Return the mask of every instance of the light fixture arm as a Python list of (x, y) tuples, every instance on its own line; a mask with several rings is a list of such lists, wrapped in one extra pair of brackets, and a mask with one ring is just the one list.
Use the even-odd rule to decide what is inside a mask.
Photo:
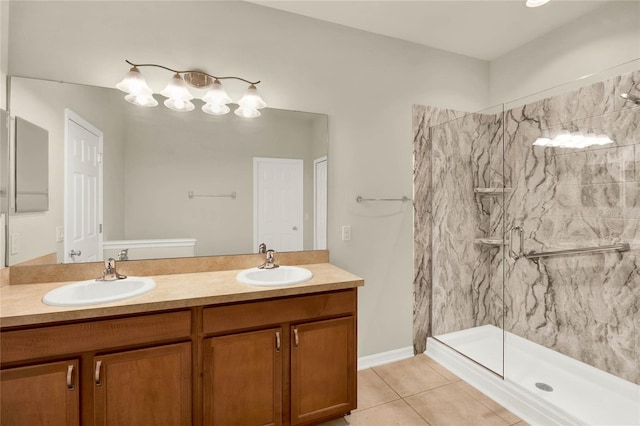
[(257, 85), (262, 81), (257, 81), (253, 82), (240, 77), (234, 76), (230, 76), (218, 77), (199, 70), (183, 70), (185, 71), (175, 70), (161, 65), (155, 64), (136, 64), (126, 59), (125, 62), (134, 67), (156, 67), (164, 69), (178, 74), (197, 73), (205, 75), (216, 80), (234, 79), (242, 81), (247, 83), (251, 85)]

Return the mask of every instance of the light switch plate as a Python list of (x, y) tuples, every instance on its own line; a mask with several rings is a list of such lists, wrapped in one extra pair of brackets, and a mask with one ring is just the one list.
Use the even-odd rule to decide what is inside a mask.
[(60, 226), (56, 227), (56, 242), (63, 242), (64, 240), (64, 226)]
[(18, 254), (20, 249), (19, 244), (19, 234), (15, 233), (16, 234), (11, 234), (10, 243), (10, 249), (11, 255), (15, 255)]
[(351, 226), (343, 226), (342, 229), (342, 240), (345, 241), (350, 241), (351, 239)]

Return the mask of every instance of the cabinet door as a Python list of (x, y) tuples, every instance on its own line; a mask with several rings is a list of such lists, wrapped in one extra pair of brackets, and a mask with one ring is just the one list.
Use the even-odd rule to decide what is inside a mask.
[(292, 343), (291, 348), (291, 424), (306, 423), (331, 416), (345, 414), (356, 407), (356, 369), (355, 346), (355, 324), (353, 316), (291, 326)]
[(203, 387), (204, 425), (280, 425), (282, 421), (282, 371), (281, 328), (264, 330), (205, 339), (203, 358)]
[(94, 415), (95, 425), (185, 425), (191, 425), (191, 343), (186, 343), (175, 344), (94, 357)]
[(0, 417), (2, 424), (19, 426), (46, 425), (79, 425), (79, 417), (78, 360), (67, 361), (2, 370), (0, 374), (1, 381), (0, 388)]

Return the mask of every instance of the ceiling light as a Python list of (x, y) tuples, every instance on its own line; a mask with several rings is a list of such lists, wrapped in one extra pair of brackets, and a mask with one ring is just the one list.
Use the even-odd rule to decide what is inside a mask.
[(608, 136), (604, 134), (597, 135), (592, 132), (587, 133), (586, 135), (580, 132), (571, 133), (565, 130), (561, 130), (553, 139), (546, 137), (537, 138), (533, 145), (538, 146), (558, 148), (566, 148), (581, 149), (596, 145), (605, 145), (614, 143), (614, 141)]
[(532, 8), (538, 7), (543, 5), (549, 2), (551, 0), (527, 0), (526, 2), (526, 6)]
[(209, 89), (201, 100), (206, 103), (202, 108), (203, 112), (213, 115), (223, 115), (231, 111), (227, 104), (233, 102), (224, 89), (220, 80), (229, 79), (239, 80), (249, 84), (247, 91), (243, 97), (237, 102), (240, 107), (235, 110), (236, 115), (251, 118), (260, 116), (258, 109), (265, 108), (266, 104), (259, 94), (256, 87), (261, 81), (252, 82), (237, 76), (217, 77), (204, 72), (192, 70), (186, 71), (180, 71), (156, 64), (135, 64), (127, 60), (126, 62), (133, 66), (121, 82), (115, 86), (119, 89), (129, 94), (124, 99), (133, 104), (148, 107), (155, 106), (159, 103), (153, 98), (153, 91), (149, 87), (139, 71), (138, 67), (155, 67), (164, 69), (172, 72), (173, 76), (167, 85), (159, 94), (168, 98), (164, 101), (164, 105), (172, 110), (184, 112), (194, 110), (195, 106), (191, 101), (194, 97), (189, 88), (204, 89)]

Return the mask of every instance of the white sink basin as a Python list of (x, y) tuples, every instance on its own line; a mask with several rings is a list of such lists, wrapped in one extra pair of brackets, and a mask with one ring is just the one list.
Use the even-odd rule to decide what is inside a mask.
[(313, 277), (312, 272), (304, 268), (293, 266), (282, 266), (272, 269), (265, 269), (253, 268), (241, 271), (236, 277), (239, 282), (246, 284), (260, 286), (286, 286), (301, 283), (307, 281)]
[(55, 306), (82, 306), (100, 304), (129, 298), (140, 295), (149, 291), (156, 287), (155, 281), (149, 278), (141, 277), (128, 277), (125, 279), (110, 281), (96, 281), (95, 279), (69, 284), (50, 291), (44, 296), (43, 301), (45, 304)]

